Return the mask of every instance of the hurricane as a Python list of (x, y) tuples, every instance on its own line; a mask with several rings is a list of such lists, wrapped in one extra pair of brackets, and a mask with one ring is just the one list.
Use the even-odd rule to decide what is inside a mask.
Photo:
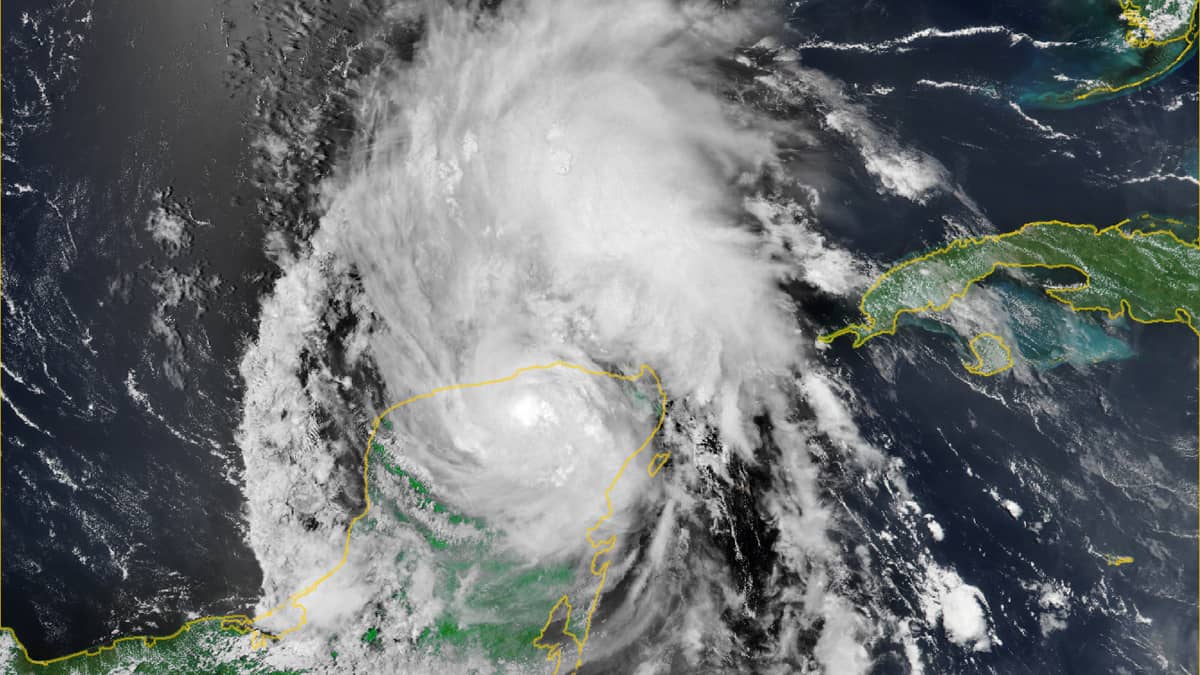
[[(423, 36), (411, 57), (396, 53), (355, 82), (357, 133), (351, 150), (322, 188), (323, 217), (308, 243), (276, 252), (282, 273), (263, 305), (259, 332), (240, 365), (248, 386), (239, 437), (245, 458), (250, 541), (264, 572), (262, 610), (276, 606), (337, 562), (347, 522), (363, 504), (358, 459), (373, 416), (395, 401), (448, 385), (500, 378), (526, 366), (562, 361), (593, 370), (634, 375), (646, 363), (660, 374), (670, 410), (653, 448), (672, 459), (660, 476), (626, 479), (612, 505), (611, 532), (619, 533), (584, 660), (591, 667), (725, 667), (763, 654), (776, 668), (797, 667), (811, 658), (838, 672), (862, 671), (867, 663), (861, 619), (833, 587), (839, 553), (827, 537), (831, 516), (819, 493), (799, 400), (829, 428), (852, 426), (828, 382), (806, 364), (813, 347), (782, 284), (806, 273), (781, 240), (780, 214), (801, 208), (767, 187), (781, 172), (780, 124), (737, 94), (754, 79), (734, 72), (737, 53), (766, 38), (772, 9), (701, 2), (530, 2), (396, 6), (387, 19), (399, 25), (422, 24)], [(554, 584), (584, 598), (596, 585), (586, 572), (592, 549), (583, 529), (603, 511), (603, 488), (654, 424), (654, 387), (565, 371), (535, 373), (479, 391), (447, 393), (391, 414), (381, 451), (447, 506), (487, 522), (465, 535), (443, 518), (422, 525), (454, 541), (476, 541), (468, 557), (504, 562), (505, 570), (565, 569), (570, 580), (513, 592), (504, 617), (553, 622)], [(736, 624), (756, 620), (738, 607), (759, 581), (740, 577), (715, 529), (730, 527), (729, 505), (712, 486), (733, 481), (731, 462), (752, 467), (767, 445), (783, 453), (761, 507), (777, 531), (780, 568), (762, 575), (801, 574), (804, 591), (770, 589), (770, 604), (815, 631), (815, 651), (806, 655), (785, 631), (750, 647)], [(398, 564), (381, 551), (404, 543), (355, 533), (345, 570), (305, 603), (308, 625), (268, 655), (277, 665), (327, 639), (334, 627), (378, 613), (371, 585), (398, 575), (437, 576), (440, 564), (432, 559)], [(461, 590), (418, 611), (389, 610), (384, 634), (423, 634), (440, 610), (471, 614)], [(260, 624), (277, 632), (296, 620), (283, 611)]]
[(721, 673), (1196, 672), (1197, 269), (1197, 54), (1200, 0), (1021, 3), (721, 0), (231, 0), (169, 3), (11, 0), (3, 37), (3, 393), (0, 672), (110, 672), (628, 674)]

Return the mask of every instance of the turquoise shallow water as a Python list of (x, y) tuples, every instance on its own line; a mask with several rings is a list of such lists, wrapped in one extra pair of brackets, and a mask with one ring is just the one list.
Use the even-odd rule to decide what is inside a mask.
[[(839, 344), (825, 354), (854, 370), (849, 387), (862, 398), (864, 435), (904, 461), (909, 488), (945, 539), (890, 553), (890, 560), (916, 560), (923, 548), (985, 594), (998, 640), (989, 651), (968, 653), (937, 634), (920, 645), (927, 672), (1159, 672), (1169, 668), (1196, 673), (1195, 541), (1173, 533), (1195, 531), (1196, 407), (1195, 338), (1187, 329), (1108, 321), (1102, 314), (1076, 313), (1046, 297), (1032, 280), (1027, 286), (998, 276), (985, 285), (1000, 294), (993, 325), (976, 326), (1006, 335), (1019, 371), (985, 379), (967, 374), (969, 336), (927, 319), (907, 320), (897, 333), (858, 350)], [(1081, 79), (1134, 64), (1114, 52), (1116, 0), (968, 3), (916, 0), (902, 13), (858, 2), (855, 25), (842, 27), (846, 6), (805, 5), (793, 24), (815, 44), (834, 41), (839, 47), (804, 49), (805, 63), (838, 78), (859, 93), (879, 124), (899, 130), (902, 142), (937, 157), (979, 212), (957, 214), (951, 199), (915, 205), (864, 190), (850, 192), (846, 217), (831, 208), (820, 221), (857, 254), (868, 256), (883, 269), (961, 236), (959, 225), (974, 236), (1010, 231), (1034, 220), (1055, 219), (1106, 226), (1144, 210), (1184, 220), (1196, 213), (1196, 123), (1196, 59), (1129, 95), (1091, 98), (1092, 104), (1056, 108), (1027, 103), (1033, 95), (1067, 93)], [(858, 512), (874, 533), (900, 531), (869, 493)], [(1062, 629), (1042, 601), (1044, 589), (1071, 589)], [(918, 598), (924, 587), (921, 577), (893, 576), (900, 594)], [(916, 37), (894, 49), (881, 42), (909, 37), (929, 27), (954, 37)], [(1135, 564), (1108, 568), (1102, 553), (1133, 556)], [(875, 672), (912, 672), (898, 654), (892, 667), (880, 666)], [(1019, 503), (1023, 514), (1016, 518), (993, 495)], [(1057, 284), (1076, 281), (1065, 275), (1052, 277)], [(859, 308), (846, 304), (852, 322)], [(881, 537), (875, 550), (890, 551)]]
[[(1166, 77), (1191, 61), (1196, 51), (1195, 41), (1182, 40), (1143, 48), (1133, 48), (1125, 41), (1129, 24), (1123, 20), (1115, 2), (1076, 2), (1072, 3), (1052, 3), (1040, 12), (1038, 36), (1055, 45), (1038, 50), (1026, 69), (1012, 80), (1010, 96), (1024, 106), (1046, 109), (1068, 109), (1092, 104), (1134, 92)], [(1142, 2), (1145, 14), (1150, 14), (1172, 6), (1175, 0)], [(1105, 83), (1119, 91), (1100, 91), (1081, 99), (1077, 95), (1094, 89), (1094, 83)], [(1163, 41), (1179, 37), (1181, 31), (1155, 36)], [(1142, 83), (1122, 90), (1121, 86), (1138, 82)]]
[[(1001, 282), (1001, 288), (1007, 312), (1010, 316), (1019, 316), (1023, 319), (1012, 324), (1020, 357), (1039, 369), (1049, 369), (1065, 364), (1082, 365), (1131, 358), (1135, 352), (1120, 336), (1120, 332), (1126, 322), (1124, 318), (1110, 322), (1100, 314), (1076, 312), (1046, 297), (1036, 290), (1010, 282)], [(1114, 330), (1106, 330), (1105, 324), (1109, 324)]]
[[(1100, 92), (1083, 99), (1075, 98), (1081, 90), (1077, 81), (1101, 81), (1116, 87), (1150, 77), (1143, 85), (1151, 85), (1191, 62), (1196, 51), (1195, 44), (1186, 48), (1187, 54), (1179, 58), (1183, 48), (1179, 45), (1137, 51), (1110, 47), (1098, 48), (1070, 49), (1075, 55), (1064, 58), (1040, 58), (1025, 76), (1024, 81), (1017, 84), (1013, 95), (1024, 107), (1063, 110), (1093, 104), (1139, 91), (1141, 87), (1132, 87), (1114, 92)], [(1056, 80), (1055, 75), (1062, 75), (1077, 82), (1073, 84)]]
[[(1011, 317), (1006, 327), (1015, 338), (1015, 344), (1008, 345), (1013, 349), (1014, 361), (1022, 361), (1039, 370), (1048, 370), (1067, 364), (1079, 366), (1131, 358), (1137, 354), (1120, 335), (1128, 321), (1123, 318), (1110, 322), (1100, 314), (1075, 312), (1047, 297), (1039, 290), (1008, 279), (1001, 279), (990, 286), (999, 292), (1004, 316)], [(973, 361), (966, 342), (974, 335), (959, 335), (953, 328), (932, 319), (903, 317), (902, 323), (917, 326), (929, 332), (956, 336), (964, 362)]]

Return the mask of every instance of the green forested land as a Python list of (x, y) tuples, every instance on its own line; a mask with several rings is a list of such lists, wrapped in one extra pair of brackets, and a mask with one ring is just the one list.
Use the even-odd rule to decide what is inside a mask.
[(1095, 226), (1048, 221), (1031, 223), (1014, 232), (1001, 235), (963, 239), (893, 267), (873, 283), (861, 300), (862, 321), (820, 338), (827, 343), (843, 335), (852, 335), (856, 347), (879, 335), (894, 333), (900, 315), (940, 310), (966, 295), (970, 287), (1003, 268), (1032, 268), (1070, 270), (1079, 273), (1079, 285), (1046, 289), (1047, 294), (1078, 311), (1105, 311), (1111, 318), (1125, 313), (1138, 322), (1184, 322), (1200, 335), (1200, 247), (1165, 229), (1128, 231), (1129, 220), (1099, 231)]

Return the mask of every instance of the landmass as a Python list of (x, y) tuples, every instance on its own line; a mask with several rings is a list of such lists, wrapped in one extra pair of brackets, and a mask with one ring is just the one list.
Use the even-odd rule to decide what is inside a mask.
[[(1104, 49), (1100, 55), (1092, 57), (1089, 69), (1093, 74), (1065, 78), (1078, 84), (1064, 91), (1031, 91), (1021, 98), (1023, 103), (1052, 108), (1067, 108), (1103, 100), (1132, 91), (1161, 79), (1185, 63), (1195, 53), (1200, 25), (1200, 3), (1195, 0), (1144, 0), (1140, 4), (1131, 0), (1117, 0), (1112, 8), (1115, 13), (1111, 37), (1084, 42), (1089, 50)], [(1124, 46), (1113, 49), (1106, 46), (1113, 42)]]
[[(1064, 270), (1079, 277), (1078, 282), (1045, 288), (1045, 294), (1075, 310), (1104, 312), (1110, 320), (1124, 316), (1141, 323), (1181, 323), (1200, 335), (1200, 243), (1182, 240), (1174, 230), (1181, 222), (1144, 215), (1137, 220), (1138, 229), (1133, 229), (1134, 221), (1129, 219), (1101, 229), (1089, 224), (1074, 224), (1055, 220), (1034, 222), (1005, 234), (955, 240), (946, 246), (898, 264), (879, 277), (866, 291), (859, 305), (864, 320), (819, 338), (825, 344), (850, 335), (856, 348), (881, 335), (895, 334), (901, 316), (940, 311), (966, 296), (971, 287), (1003, 269)], [(964, 364), (970, 372), (981, 375), (996, 374), (1012, 364), (1008, 348), (996, 334), (980, 334), (969, 343), (977, 362)]]
[(968, 342), (968, 347), (975, 358), (974, 362), (964, 363), (964, 367), (972, 374), (983, 376), (992, 376), (1009, 369), (1013, 366), (1013, 362), (1010, 349), (1001, 337), (992, 333), (982, 333)]
[[(434, 579), (425, 578), (442, 609), (419, 635), (388, 635), (379, 626), (388, 624), (389, 614), (408, 616), (421, 611), (409, 597), (409, 581), (395, 582), (374, 600), (370, 625), (350, 625), (342, 634), (329, 636), (324, 667), (353, 670), (390, 642), (403, 641), (421, 654), (451, 662), (464, 653), (482, 654), (496, 664), (533, 663), (541, 649), (557, 674), (569, 652), (572, 671), (581, 665), (593, 617), (606, 584), (609, 563), (605, 556), (617, 545), (617, 534), (600, 538), (596, 535), (613, 515), (612, 494), (629, 468), (653, 444), (665, 421), (667, 397), (657, 373), (645, 364), (632, 376), (597, 370), (560, 361), (520, 368), (506, 378), (442, 387), (392, 405), (375, 419), (363, 459), (363, 486), (366, 505), (347, 527), (341, 560), (321, 577), (277, 607), (256, 616), (240, 614), (192, 619), (171, 635), (122, 637), (105, 646), (48, 659), (32, 658), (10, 627), (0, 627), (0, 672), (48, 674), (81, 674), (121, 672), (163, 672), (282, 675), (304, 671), (275, 669), (264, 662), (262, 649), (305, 626), (308, 614), (301, 602), (343, 567), (351, 553), (352, 537), (372, 534), (399, 542), (401, 529), (419, 534), (420, 550), (401, 550), (395, 559), (399, 569), (418, 555), (433, 561)], [(630, 394), (658, 420), (639, 447), (624, 458), (604, 492), (606, 511), (584, 533), (593, 551), (587, 576), (569, 564), (530, 565), (505, 554), (496, 544), (499, 532), (482, 518), (459, 512), (438, 497), (431, 486), (403, 467), (390, 445), (400, 445), (387, 416), (412, 403), (447, 392), (508, 383), (527, 373), (561, 368), (625, 383)], [(288, 608), (302, 609), (298, 623), (271, 634), (256, 627), (259, 622)], [(586, 611), (573, 616), (567, 593), (581, 587), (590, 584)], [(655, 477), (670, 459), (669, 451), (654, 452), (644, 467), (648, 477)], [(653, 385), (654, 397), (646, 396), (633, 386), (642, 379)]]

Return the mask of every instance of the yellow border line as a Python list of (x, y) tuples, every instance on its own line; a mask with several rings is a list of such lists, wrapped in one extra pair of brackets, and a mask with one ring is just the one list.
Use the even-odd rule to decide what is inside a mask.
[(109, 644), (90, 649), (81, 650), (70, 654), (45, 660), (35, 659), (29, 655), (27, 649), (17, 636), (13, 628), (6, 626), (0, 626), (0, 632), (6, 632), (11, 636), (27, 662), (32, 665), (46, 666), (79, 657), (98, 656), (105, 652), (115, 650), (118, 645), (128, 642), (141, 641), (146, 648), (153, 648), (159, 642), (172, 640), (191, 630), (195, 625), (216, 621), (222, 621), (221, 629), (232, 629), (243, 633), (247, 631), (246, 624), (248, 617), (244, 615), (225, 615), (223, 616), (211, 616), (198, 618), (187, 622), (172, 634), (161, 636), (129, 636), (118, 638)]
[[(1170, 64), (1136, 81), (1115, 87), (1106, 83), (1097, 86), (1074, 97), (1077, 101), (1086, 99), (1100, 93), (1118, 93), (1124, 90), (1142, 85), (1164, 75), (1184, 61), (1195, 45), (1197, 33), (1198, 16), (1200, 16), (1200, 0), (1193, 4), (1187, 30), (1182, 34), (1166, 40), (1158, 40), (1148, 27), (1148, 20), (1141, 12), (1142, 8), (1130, 0), (1117, 0), (1122, 9), (1122, 16), (1130, 25), (1125, 34), (1124, 38), (1127, 44), (1136, 49), (1144, 49), (1154, 46), (1163, 46), (1183, 40), (1187, 43), (1184, 48)], [(1147, 38), (1137, 37), (1136, 32), (1139, 28), (1147, 34)]]
[[(632, 382), (649, 373), (655, 381), (662, 403), (658, 424), (637, 450), (626, 458), (605, 493), (607, 512), (588, 532), (588, 538), (594, 548), (598, 544), (591, 539), (591, 533), (612, 515), (612, 506), (609, 494), (628, 466), (648, 445), (661, 428), (664, 422), (666, 396), (657, 373), (647, 365), (643, 364), (636, 375), (625, 375), (592, 369), (562, 361), (556, 361), (549, 364), (529, 366), (518, 369), (508, 376), (484, 381), (440, 387), (429, 392), (411, 397), (391, 406), (375, 418), (363, 458), (363, 491), (365, 502), (364, 510), (352, 519), (347, 528), (342, 556), (338, 563), (323, 575), (276, 607), (254, 617), (253, 622), (257, 623), (288, 607), (299, 609), (302, 615), (299, 623), (276, 634), (270, 634), (257, 630), (252, 632), (252, 646), (259, 647), (266, 646), (269, 640), (277, 641), (307, 624), (307, 609), (298, 601), (312, 593), (342, 568), (348, 560), (352, 532), (356, 524), (366, 516), (371, 506), (369, 491), (368, 464), (372, 445), (378, 429), (384, 418), (392, 412), (417, 401), (428, 399), (447, 392), (481, 387), (510, 382), (529, 372), (549, 370), (560, 367), (572, 369), (590, 375)], [(608, 549), (616, 542), (614, 537)]]
[[(38, 665), (47, 665), (83, 655), (97, 655), (107, 650), (112, 650), (123, 641), (142, 640), (146, 647), (153, 647), (157, 641), (173, 639), (187, 631), (193, 626), (204, 622), (218, 620), (222, 621), (222, 628), (231, 627), (226, 625), (226, 622), (238, 622), (240, 628), (249, 619), (244, 615), (229, 615), (225, 616), (205, 617), (187, 622), (176, 632), (167, 636), (158, 637), (142, 636), (131, 636), (117, 639), (110, 645), (100, 647), (94, 650), (83, 650), (64, 656), (44, 661), (32, 659), (12, 628), (1, 625), (0, 632), (7, 632), (13, 639), (28, 662)], [(1100, 91), (1107, 91), (1114, 93), (1131, 86), (1137, 86), (1157, 77), (1167, 70), (1174, 67), (1178, 61), (1184, 58), (1194, 44), (1197, 25), (1197, 16), (1200, 12), (1200, 0), (1193, 7), (1192, 17), (1189, 23), (1189, 29), (1182, 37), (1188, 41), (1188, 45), (1174, 62), (1161, 71), (1139, 81), (1131, 84), (1116, 88), (1106, 85), (1076, 97), (1078, 101), (1089, 97)], [(665, 417), (666, 397), (659, 378), (656, 372), (648, 366), (643, 364), (639, 374), (634, 379), (639, 379), (643, 371), (648, 370), (655, 380), (661, 398), (662, 406), (659, 422), (654, 432), (637, 451), (624, 462), (618, 475), (605, 493), (606, 501), (608, 505), (608, 513), (595, 525), (587, 531), (587, 539), (592, 542), (591, 534), (602, 522), (611, 516), (611, 502), (609, 498), (609, 493), (616, 481), (624, 471), (632, 457), (640, 453), (661, 428)], [(1198, 440), (1197, 469), (1197, 478), (1198, 490), (1200, 490), (1200, 330), (1189, 323), (1189, 327), (1198, 335), (1198, 347), (1197, 351), (1198, 365), (1197, 369), (1198, 373), (1197, 389), (1198, 393), (1198, 420), (1197, 424)], [(606, 577), (608, 563), (606, 562), (601, 571), (601, 582), (588, 614), (585, 634), (581, 643), (577, 642), (580, 651), (586, 643), (590, 629), (591, 619)], [(1198, 535), (1197, 556), (1198, 586), (1197, 605), (1200, 609), (1200, 491), (1198, 491), (1197, 512), (1198, 518), (1197, 531)], [(655, 475), (662, 466), (669, 458), (669, 453), (659, 453), (652, 458), (651, 475)], [(602, 374), (596, 372), (588, 371), (581, 367), (558, 362), (542, 368), (552, 367), (558, 364), (567, 365), (592, 374)], [(382, 415), (377, 417), (373, 426), (371, 437), (373, 439)], [(0, 578), (2, 578), (2, 564), (3, 560), (2, 549), (2, 537), (0, 537)], [(0, 478), (2, 478), (2, 467), (3, 445), (0, 441)], [(0, 514), (2, 514), (3, 495), (2, 482), (0, 479)], [(0, 321), (0, 363), (2, 360), (2, 321)], [(593, 574), (595, 574), (595, 564), (597, 557), (609, 549), (595, 553), (593, 557)], [(366, 513), (365, 508), (363, 513), (351, 521), (350, 528)], [(365, 467), (367, 457), (364, 455), (364, 491), (367, 481)], [(0, 113), (0, 138), (3, 133), (3, 117)], [(1127, 0), (1121, 0), (1123, 9), (1127, 9), (1127, 5), (1133, 5)], [(629, 377), (605, 373), (601, 373), (609, 376), (624, 379)], [(0, 162), (0, 186), (3, 182), (2, 175), (3, 162)], [(1200, 150), (1200, 125), (1197, 127), (1198, 134), (1197, 145)], [(542, 638), (549, 625), (549, 619), (547, 623), (538, 639)], [(1197, 643), (1197, 656), (1200, 661), (1200, 639)], [(821, 340), (828, 343), (827, 337), (836, 337), (836, 334), (832, 336), (821, 336)], [(346, 552), (344, 552), (342, 561), (338, 563), (338, 568), (344, 564)], [(522, 371), (512, 374), (509, 379), (515, 379)], [(348, 529), (346, 540), (348, 551), (350, 533)], [(2, 271), (0, 271), (0, 287), (2, 287), (3, 281)], [(0, 583), (0, 598), (2, 598), (3, 583)], [(0, 91), (0, 111), (2, 108), (2, 91)], [(1198, 236), (1196, 247), (1200, 249), (1200, 236)], [(1197, 628), (1200, 629), (1200, 612), (1198, 618)], [(1200, 75), (1200, 59), (1198, 59), (1198, 75)], [(370, 451), (370, 442), (368, 442), (367, 451), (368, 456)], [(1198, 209), (1198, 223), (1200, 223), (1200, 209)], [(1137, 318), (1130, 314), (1130, 318), (1138, 322)], [(369, 495), (364, 493), (367, 499), (369, 509)], [(0, 615), (0, 624), (4, 622), (1, 613)], [(561, 654), (559, 654), (558, 663), (561, 664)], [(383, 414), (385, 415), (393, 409), (390, 408)], [(0, 438), (2, 438), (2, 428), (0, 428)], [(569, 616), (570, 606), (568, 602), (568, 618)], [(893, 323), (892, 334), (896, 328)], [(1178, 37), (1165, 42), (1180, 39)], [(0, 77), (2, 77), (2, 68), (0, 68)], [(0, 233), (2, 233), (2, 224), (0, 224)], [(560, 604), (566, 600), (565, 595)], [(398, 407), (403, 404), (398, 404), (392, 407)], [(556, 665), (555, 674), (558, 670), (558, 665)], [(1125, 39), (1129, 39), (1128, 31)], [(435, 395), (432, 391), (428, 396)], [(582, 662), (578, 661), (575, 668)], [(2, 22), (0, 22), (0, 29), (2, 29)], [(552, 617), (555, 610), (551, 610)], [(2, 253), (0, 253), (0, 259), (2, 259)], [(0, 607), (2, 607), (2, 601), (0, 601)], [(474, 386), (482, 386), (478, 384)]]
[[(582, 664), (582, 652), (589, 639), (592, 621), (607, 579), (607, 572), (611, 561), (605, 561), (597, 567), (600, 557), (612, 550), (616, 546), (617, 538), (616, 534), (598, 542), (592, 536), (613, 514), (611, 494), (632, 461), (642, 453), (662, 428), (665, 420), (667, 397), (656, 372), (647, 365), (642, 365), (641, 370), (633, 379), (639, 379), (643, 373), (648, 372), (654, 380), (659, 395), (660, 413), (656, 426), (635, 451), (625, 458), (616, 474), (604, 492), (606, 507), (605, 513), (585, 531), (585, 537), (594, 551), (589, 568), (592, 575), (600, 579), (587, 611), (582, 637), (570, 630), (570, 621), (573, 610), (567, 595), (563, 595), (548, 613), (547, 621), (533, 643), (534, 647), (547, 650), (547, 660), (554, 664), (553, 675), (559, 675), (562, 663), (562, 646), (558, 642), (547, 644), (544, 639), (560, 607), (565, 605), (566, 615), (563, 634), (570, 636), (576, 647), (577, 658), (571, 672), (576, 672)], [(655, 477), (670, 458), (670, 452), (663, 451), (653, 455), (647, 469), (648, 476)], [(623, 380), (628, 376), (616, 376)]]
[[(868, 333), (865, 337), (860, 337), (856, 329), (871, 331), (877, 321), (865, 309), (866, 297), (880, 286), (886, 277), (899, 269), (947, 252), (956, 246), (977, 245), (1015, 235), (1032, 226), (1049, 224), (1091, 229), (1097, 237), (1113, 229), (1123, 237), (1130, 240), (1136, 237), (1169, 236), (1185, 247), (1200, 250), (1200, 187), (1198, 187), (1197, 236), (1195, 242), (1182, 241), (1175, 233), (1168, 230), (1144, 232), (1138, 229), (1128, 234), (1119, 228), (1132, 221), (1125, 219), (1102, 230), (1093, 225), (1072, 224), (1057, 220), (1028, 222), (1017, 230), (1009, 233), (956, 240), (948, 245), (890, 268), (871, 285), (860, 300), (859, 308), (866, 321), (861, 324), (853, 324), (830, 334), (819, 336), (821, 342), (828, 344), (844, 334), (854, 335), (853, 347), (858, 348), (874, 337), (887, 334), (895, 334), (900, 316), (905, 313), (917, 314), (929, 311), (939, 311), (949, 308), (954, 301), (965, 297), (972, 285), (988, 277), (1001, 267), (1018, 268), (1074, 269), (1085, 276), (1085, 284), (1067, 289), (1047, 289), (1046, 294), (1075, 311), (1104, 311), (1110, 320), (1125, 314), (1132, 320), (1142, 324), (1163, 323), (1183, 323), (1197, 335), (1197, 508), (1197, 628), (1200, 635), (1200, 327), (1184, 308), (1176, 308), (1175, 319), (1161, 319), (1143, 320), (1134, 315), (1126, 298), (1120, 300), (1120, 311), (1115, 313), (1104, 307), (1077, 307), (1054, 293), (1085, 290), (1090, 284), (1091, 277), (1085, 270), (1073, 265), (1007, 264), (995, 263), (987, 273), (969, 280), (960, 292), (952, 294), (947, 303), (935, 306), (931, 301), (919, 308), (905, 308), (897, 311), (889, 328)], [(1197, 123), (1197, 149), (1200, 150), (1200, 121)], [(1196, 646), (1197, 661), (1200, 662), (1200, 637)], [(1197, 58), (1197, 73), (1200, 77), (1200, 58)], [(1200, 159), (1196, 168), (1200, 176)], [(1163, 219), (1176, 224), (1180, 221)]]
[[(963, 363), (964, 368), (972, 374), (984, 377), (991, 377), (1010, 369), (1014, 366), (1011, 350), (1002, 337), (994, 333), (986, 332), (973, 337), (968, 343), (968, 347), (976, 359), (975, 364)], [(1006, 364), (991, 370), (985, 370), (985, 357), (977, 350), (976, 343), (983, 338), (993, 339), (1002, 348), (1006, 356)]]
[[(588, 612), (583, 637), (579, 638), (572, 634), (581, 655), (589, 636), (592, 618), (605, 583), (608, 561), (597, 569), (598, 558), (616, 545), (616, 535), (597, 543), (591, 535), (614, 515), (611, 494), (628, 467), (649, 445), (665, 423), (667, 397), (658, 374), (649, 365), (643, 364), (634, 376), (593, 369), (559, 360), (551, 363), (523, 367), (504, 377), (477, 382), (443, 386), (392, 405), (374, 418), (363, 458), (363, 493), (366, 506), (348, 523), (341, 558), (334, 566), (314, 581), (277, 606), (252, 618), (241, 614), (202, 617), (187, 622), (175, 632), (164, 636), (128, 636), (116, 639), (110, 644), (45, 660), (33, 659), (12, 628), (0, 625), (0, 630), (9, 633), (29, 664), (45, 666), (83, 656), (97, 656), (126, 642), (141, 641), (145, 647), (152, 648), (159, 642), (174, 639), (201, 623), (221, 620), (221, 628), (251, 633), (251, 647), (261, 648), (298, 630), (308, 622), (307, 608), (298, 602), (311, 594), (346, 565), (350, 553), (351, 537), (355, 525), (367, 515), (371, 507), (369, 491), (369, 462), (372, 446), (379, 427), (386, 416), (398, 409), (418, 401), (432, 398), (443, 393), (510, 382), (527, 373), (563, 367), (589, 375), (630, 382), (638, 381), (647, 374), (653, 379), (658, 393), (660, 406), (657, 424), (636, 450), (626, 457), (605, 491), (606, 512), (584, 533), (595, 552), (590, 567), (593, 575), (601, 578)], [(276, 634), (271, 634), (252, 628), (252, 624), (268, 618), (288, 607), (299, 609), (301, 613), (298, 623)], [(663, 451), (653, 456), (646, 472), (653, 478), (670, 459), (670, 453)], [(545, 634), (545, 627), (534, 643), (535, 647), (551, 649), (550, 660), (556, 655), (561, 662), (561, 652), (557, 646), (543, 647), (537, 643)], [(565, 595), (550, 611), (547, 627), (559, 605), (566, 601)], [(576, 663), (576, 669), (583, 662), (581, 657)]]
[(988, 271), (965, 282), (962, 290), (951, 294), (945, 303), (936, 306), (932, 300), (917, 308), (902, 308), (894, 313), (890, 327), (875, 331), (877, 320), (865, 308), (867, 298), (878, 289), (887, 278), (902, 269), (947, 253), (954, 249), (996, 242), (1022, 234), (1028, 228), (1045, 225), (1050, 225), (1089, 230), (1097, 237), (1114, 232), (1127, 240), (1157, 236), (1167, 236), (1184, 247), (1200, 251), (1200, 240), (1196, 243), (1186, 242), (1173, 232), (1166, 230), (1124, 232), (1121, 227), (1132, 221), (1126, 219), (1102, 229), (1090, 224), (1075, 224), (1056, 220), (1031, 222), (1014, 231), (997, 235), (958, 239), (943, 247), (903, 262), (887, 270), (864, 292), (859, 304), (860, 313), (866, 318), (862, 323), (850, 325), (835, 332), (817, 337), (827, 345), (843, 335), (853, 335), (855, 349), (876, 337), (895, 334), (900, 317), (905, 314), (917, 314), (942, 311), (949, 308), (955, 301), (963, 299), (975, 284), (989, 277), (999, 269), (1072, 269), (1086, 277), (1081, 285), (1063, 289), (1045, 289), (1045, 294), (1078, 312), (1089, 311), (1104, 311), (1111, 321), (1124, 315), (1141, 324), (1168, 323), (1183, 323), (1200, 337), (1200, 327), (1194, 323), (1195, 319), (1184, 307), (1176, 307), (1173, 319), (1140, 319), (1134, 315), (1127, 299), (1121, 298), (1118, 312), (1106, 307), (1079, 307), (1059, 295), (1084, 290), (1090, 287), (1091, 275), (1085, 270), (1071, 263), (1017, 263), (995, 262)]

